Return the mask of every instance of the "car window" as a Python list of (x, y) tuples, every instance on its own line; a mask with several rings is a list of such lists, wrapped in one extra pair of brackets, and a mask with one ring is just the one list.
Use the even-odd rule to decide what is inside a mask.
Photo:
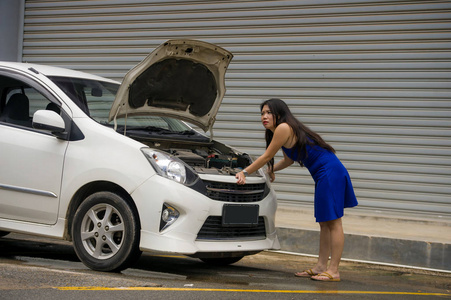
[(21, 90), (14, 89), (10, 91), (9, 96), (7, 99), (8, 102), (12, 95), (18, 93), (22, 93), (28, 97), (29, 101), (29, 116), (32, 117), (34, 113), (38, 110), (46, 109), (50, 102), (49, 100), (33, 88), (28, 87), (23, 89), (23, 91)]
[[(59, 77), (51, 77), (49, 78), (59, 86), (66, 94), (75, 103), (89, 116), (100, 123), (109, 126), (114, 126), (113, 122), (108, 122), (109, 114), (117, 92), (119, 85), (113, 83), (81, 78)], [(125, 118), (116, 119), (117, 125), (131, 127), (156, 127), (177, 132), (181, 132), (192, 129), (189, 126), (178, 120), (166, 117), (152, 116), (128, 116)]]
[(91, 80), (82, 78), (60, 77), (49, 77), (73, 102), (88, 115), (100, 122), (105, 122), (108, 118), (109, 111), (114, 100), (119, 85), (107, 82), (103, 82), (95, 80)]
[(127, 126), (138, 127), (144, 127), (148, 126), (161, 128), (171, 130), (171, 129), (167, 121), (165, 121), (162, 117), (156, 116), (132, 116), (134, 117), (129, 117), (126, 119), (118, 119), (117, 121), (118, 125), (122, 125), (123, 127), (126, 123)]
[(86, 85), (82, 87), (84, 96), (88, 105), (89, 115), (96, 120), (100, 122), (106, 122), (108, 119), (110, 109), (115, 98), (116, 89), (111, 89), (96, 87), (88, 86)]
[(38, 110), (46, 110), (44, 109), (52, 110), (60, 114), (60, 109), (56, 104), (52, 102), (35, 89), (20, 81), (16, 80), (13, 82), (9, 78), (10, 86), (3, 87), (2, 108), (0, 115), (0, 121), (8, 123), (32, 128), (32, 118), (34, 113)]

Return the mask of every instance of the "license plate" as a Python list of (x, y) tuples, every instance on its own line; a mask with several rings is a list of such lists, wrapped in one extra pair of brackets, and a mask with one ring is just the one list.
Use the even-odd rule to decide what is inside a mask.
[(225, 226), (235, 226), (250, 227), (258, 225), (259, 207), (258, 205), (233, 205), (227, 204), (223, 206), (222, 225)]

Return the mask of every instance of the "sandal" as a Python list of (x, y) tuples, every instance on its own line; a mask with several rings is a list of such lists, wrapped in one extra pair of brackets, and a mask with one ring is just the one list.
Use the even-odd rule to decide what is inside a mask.
[(309, 270), (305, 270), (301, 272), (296, 272), (294, 275), (297, 277), (311, 278), (311, 277), (319, 274), (320, 273), (316, 273), (311, 269), (307, 269)]
[(324, 281), (337, 282), (341, 281), (340, 278), (340, 277), (335, 278), (327, 272), (324, 272), (317, 275), (311, 277), (312, 280), (320, 281)]

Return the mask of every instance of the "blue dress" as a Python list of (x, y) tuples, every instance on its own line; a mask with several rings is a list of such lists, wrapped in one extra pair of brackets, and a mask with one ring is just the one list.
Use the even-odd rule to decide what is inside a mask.
[(315, 145), (314, 146), (306, 145), (307, 157), (303, 157), (295, 148), (282, 148), (286, 155), (294, 161), (301, 161), (311, 174), (315, 183), (314, 207), (316, 222), (323, 222), (337, 219), (343, 217), (344, 213), (344, 208), (357, 206), (358, 204), (351, 181), (350, 177), (346, 169), (334, 153), (319, 146)]

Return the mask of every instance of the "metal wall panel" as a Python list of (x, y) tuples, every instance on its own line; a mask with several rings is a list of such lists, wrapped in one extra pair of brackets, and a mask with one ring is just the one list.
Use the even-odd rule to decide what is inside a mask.
[[(414, 1), (316, 0), (294, 1), (157, 1), (122, 0), (100, 1), (62, 1), (26, 0), (23, 60), (72, 68), (120, 80), (127, 71), (161, 43), (171, 38), (191, 38), (217, 43), (235, 54), (226, 77), (227, 92), (214, 127), (214, 137), (251, 154), (260, 155), (264, 150), (263, 132), (259, 115), (259, 105), (265, 98), (278, 97), (285, 100), (299, 119), (322, 134), (336, 149), (338, 155), (350, 172), (361, 208), (384, 212), (451, 216), (451, 1)], [(313, 202), (313, 182), (307, 170), (295, 166), (278, 173), (275, 186), (280, 202), (311, 207)]]

